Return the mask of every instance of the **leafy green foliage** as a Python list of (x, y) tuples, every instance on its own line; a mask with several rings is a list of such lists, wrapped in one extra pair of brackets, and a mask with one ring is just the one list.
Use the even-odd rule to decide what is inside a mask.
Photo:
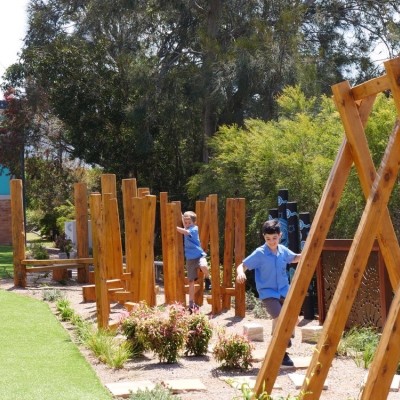
[(216, 360), (221, 363), (222, 368), (233, 369), (248, 369), (252, 364), (252, 351), (254, 347), (247, 337), (236, 333), (229, 334), (222, 328), (218, 333), (218, 338), (213, 351), (213, 355)]
[(241, 392), (242, 396), (240, 398), (236, 396), (234, 400), (244, 399), (242, 400), (301, 400), (304, 398), (304, 394), (302, 393), (296, 396), (289, 395), (284, 397), (285, 396), (278, 396), (274, 395), (273, 397), (268, 394), (267, 392), (263, 391), (259, 394), (254, 393), (254, 391), (247, 385), (249, 384), (243, 384), (241, 387)]
[(48, 289), (44, 289), (42, 293), (42, 298), (44, 301), (53, 302), (60, 300), (63, 296), (60, 290), (56, 288), (46, 288)]
[(140, 327), (140, 333), (146, 342), (146, 346), (158, 356), (160, 362), (176, 363), (178, 359), (180, 351), (184, 348), (188, 329), (186, 319), (187, 312), (183, 306), (178, 304), (169, 305), (164, 309), (155, 309), (151, 316), (143, 321)]
[(196, 356), (200, 356), (206, 354), (208, 350), (208, 345), (213, 333), (212, 327), (209, 318), (205, 315), (199, 312), (195, 312), (187, 316), (187, 323), (188, 331), (186, 339), (185, 348), (186, 346), (185, 354), (188, 355), (192, 354)]
[(49, 255), (46, 249), (42, 243), (36, 242), (35, 243), (31, 243), (28, 249), (29, 252), (33, 258), (34, 259), (38, 260), (42, 260), (49, 259)]
[(168, 389), (165, 388), (160, 385), (155, 385), (157, 386), (153, 389), (149, 389), (141, 390), (141, 389), (131, 394), (132, 395), (128, 398), (131, 400), (177, 400), (180, 398), (176, 396), (175, 396), (170, 393)]
[(344, 334), (338, 346), (338, 353), (342, 355), (353, 357), (357, 365), (367, 369), (371, 363), (379, 341), (379, 335), (376, 329), (368, 327), (354, 327)]

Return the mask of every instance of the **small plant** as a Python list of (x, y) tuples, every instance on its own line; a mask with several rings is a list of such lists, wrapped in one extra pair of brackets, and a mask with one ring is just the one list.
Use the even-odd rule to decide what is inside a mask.
[(169, 390), (165, 388), (160, 385), (156, 385), (155, 389), (151, 389), (139, 390), (134, 393), (131, 394), (130, 400), (179, 400), (180, 398), (171, 394)]
[(254, 347), (247, 337), (239, 334), (227, 334), (225, 330), (221, 329), (218, 333), (218, 337), (217, 342), (214, 348), (213, 355), (217, 361), (222, 363), (222, 368), (233, 369), (247, 369), (252, 366), (252, 351)]
[(143, 302), (135, 304), (129, 314), (122, 317), (120, 323), (121, 321), (120, 329), (122, 333), (126, 336), (131, 345), (132, 352), (132, 356), (139, 356), (145, 351), (146, 347), (146, 341), (140, 333), (139, 325), (143, 324), (146, 319), (150, 318), (154, 311), (150, 308)]
[(188, 333), (186, 339), (186, 349), (185, 354), (187, 355), (192, 354), (196, 356), (200, 356), (206, 354), (208, 350), (208, 345), (210, 340), (212, 336), (212, 328), (209, 320), (207, 316), (201, 313), (193, 313), (187, 317), (187, 321)]
[(64, 321), (69, 321), (72, 317), (74, 315), (74, 311), (70, 305), (70, 303), (67, 299), (63, 298), (59, 300), (58, 300), (56, 304), (57, 309), (60, 314), (61, 319)]
[(258, 299), (257, 298), (252, 290), (250, 289), (251, 290), (247, 290), (245, 294), (245, 302), (246, 310), (250, 311), (254, 309), (255, 306)]
[(49, 288), (44, 290), (42, 294), (42, 299), (45, 301), (50, 302), (54, 302), (62, 298), (62, 294), (60, 290), (56, 288)]
[(45, 247), (40, 243), (32, 243), (29, 247), (29, 251), (33, 259), (40, 260), (42, 260), (49, 259), (49, 255)]
[(235, 400), (243, 399), (244, 400), (301, 400), (305, 397), (303, 393), (301, 393), (297, 396), (293, 396), (289, 395), (285, 397), (281, 396), (278, 397), (274, 396), (275, 397), (270, 396), (267, 392), (263, 390), (262, 393), (258, 394), (258, 395), (254, 393), (254, 391), (250, 388), (248, 384), (244, 383), (241, 387), (241, 389), (242, 397), (236, 397)]
[(164, 310), (159, 309), (155, 310), (153, 314), (140, 325), (140, 333), (148, 348), (158, 355), (160, 362), (176, 363), (180, 352), (184, 348), (187, 331), (186, 321), (187, 313), (184, 307), (179, 304), (168, 305)]
[(96, 356), (99, 360), (113, 368), (122, 368), (124, 364), (130, 357), (131, 351), (129, 342), (125, 341), (121, 342), (116, 339), (114, 334), (107, 330), (98, 330), (88, 335), (85, 340), (84, 343)]
[(338, 346), (338, 354), (352, 357), (358, 366), (361, 366), (367, 369), (371, 363), (375, 352), (379, 342), (379, 335), (375, 328), (367, 327), (354, 327), (344, 334)]

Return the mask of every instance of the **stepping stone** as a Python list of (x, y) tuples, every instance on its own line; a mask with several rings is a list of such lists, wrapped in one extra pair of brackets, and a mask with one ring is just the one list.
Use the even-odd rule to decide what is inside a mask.
[[(245, 384), (250, 388), (248, 389), (253, 389), (254, 387), (256, 382), (257, 376), (241, 376), (237, 377), (225, 376), (220, 376), (219, 379), (224, 381), (228, 384), (235, 389), (239, 389), (240, 390), (243, 384)], [(273, 388), (274, 389), (282, 389), (281, 385), (275, 382)]]
[(162, 382), (164, 386), (171, 390), (174, 393), (179, 393), (189, 391), (201, 391), (206, 390), (206, 386), (198, 379), (178, 379), (174, 380), (166, 380)]
[[(294, 384), (296, 389), (300, 389), (302, 387), (305, 377), (305, 375), (296, 373), (292, 373), (288, 374), (289, 377)], [(328, 389), (328, 385), (325, 383), (324, 382), (323, 390), (327, 390)]]
[(243, 327), (243, 334), (248, 336), (247, 337), (252, 341), (264, 341), (263, 328), (262, 324), (256, 323), (245, 323)]
[[(389, 391), (392, 392), (398, 392), (400, 388), (400, 375), (394, 375), (394, 376), (391, 383)], [(368, 378), (368, 376), (369, 370), (365, 375), (362, 384), (362, 389), (364, 388)]]
[(322, 332), (323, 328), (322, 326), (307, 326), (301, 328), (302, 338), (302, 342), (313, 343), (317, 343)]
[(154, 389), (156, 385), (150, 381), (145, 380), (143, 381), (122, 382), (110, 383), (105, 385), (109, 390), (113, 396), (117, 397), (122, 397), (126, 398), (130, 397), (131, 393), (135, 393), (139, 390), (146, 390), (146, 389), (150, 390)]

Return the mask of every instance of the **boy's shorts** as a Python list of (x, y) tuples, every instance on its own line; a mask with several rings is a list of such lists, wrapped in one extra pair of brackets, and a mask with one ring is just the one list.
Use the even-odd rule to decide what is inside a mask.
[(268, 298), (262, 299), (262, 302), (264, 307), (272, 319), (276, 319), (279, 315), (282, 308), (283, 302), (286, 298), (282, 297), (280, 299), (274, 298)]
[(203, 267), (207, 267), (207, 261), (205, 257), (201, 257), (199, 258), (188, 260), (186, 260), (187, 272), (187, 276), (189, 281), (194, 281), (198, 279), (198, 268)]

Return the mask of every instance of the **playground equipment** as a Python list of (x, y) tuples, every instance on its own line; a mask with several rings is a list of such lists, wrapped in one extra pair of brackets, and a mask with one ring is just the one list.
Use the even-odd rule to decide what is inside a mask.
[(111, 302), (120, 302), (129, 307), (129, 303), (143, 301), (153, 307), (156, 303), (156, 291), (154, 269), (154, 236), (156, 197), (148, 194), (148, 189), (137, 190), (135, 179), (126, 179), (122, 182), (125, 234), (126, 264), (123, 264), (123, 260), (117, 198), (116, 197), (116, 177), (112, 174), (103, 174), (101, 180), (102, 194), (96, 193), (90, 195), (90, 204), (93, 238), (94, 278), (95, 284), (83, 287), (83, 295), (85, 300), (96, 300), (98, 327), (107, 327), (109, 320), (109, 307)]
[(352, 244), (336, 291), (326, 318), (322, 332), (301, 389), (305, 399), (319, 399), (320, 395), (363, 275), (368, 257), (376, 237), (377, 238), (395, 294), (389, 313), (362, 395), (362, 399), (385, 399), (400, 358), (400, 331), (397, 327), (400, 320), (400, 271), (398, 267), (400, 263), (400, 250), (387, 207), (388, 201), (397, 177), (400, 164), (400, 140), (399, 123), (396, 121), (377, 174), (373, 163), (365, 135), (364, 129), (377, 94), (390, 89), (399, 113), (400, 111), (400, 57), (383, 63), (387, 74), (352, 88), (347, 81), (332, 86), (333, 96), (344, 126), (345, 136), (325, 188), (318, 208), (295, 275), (261, 368), (255, 384), (255, 393), (259, 394), (263, 390), (271, 393), (275, 382), (287, 343), (295, 326), (300, 309), (316, 267), (325, 240), (353, 163), (356, 167), (367, 202)]
[[(210, 268), (212, 283), (211, 295), (208, 299), (212, 306), (212, 312), (216, 314), (225, 309), (229, 309), (231, 305), (231, 297), (235, 297), (235, 315), (245, 317), (245, 291), (244, 284), (237, 284), (233, 288), (233, 269), (244, 259), (245, 245), (245, 199), (227, 199), (226, 204), (224, 259), (221, 283), (218, 219), (218, 196), (214, 194), (208, 196), (205, 201), (197, 201), (195, 210), (197, 217), (202, 248), (210, 255)], [(185, 296), (188, 291), (188, 286), (185, 282), (183, 246), (182, 235), (178, 234), (176, 228), (182, 222), (180, 202), (169, 203), (167, 193), (163, 191), (160, 195), (160, 208), (162, 237), (165, 301), (168, 305), (177, 301), (185, 304)], [(202, 306), (204, 295), (202, 273), (199, 273), (198, 282), (195, 286), (195, 303)]]
[(11, 198), (12, 224), (13, 254), (14, 274), (14, 286), (26, 287), (27, 273), (53, 271), (54, 279), (63, 279), (67, 269), (72, 269), (76, 268), (78, 272), (78, 282), (83, 283), (88, 282), (89, 265), (93, 262), (93, 259), (88, 257), (89, 253), (88, 244), (88, 230), (86, 196), (86, 185), (78, 183), (74, 185), (75, 211), (77, 235), (77, 258), (69, 259), (35, 260), (29, 259), (25, 259), (25, 237), (23, 207), (23, 199), (22, 180), (16, 179), (10, 180)]

